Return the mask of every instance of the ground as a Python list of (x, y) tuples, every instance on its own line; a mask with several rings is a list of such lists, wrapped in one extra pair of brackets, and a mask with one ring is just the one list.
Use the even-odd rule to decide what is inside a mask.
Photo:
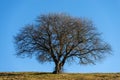
[(43, 73), (37, 72), (1, 72), (0, 75), (0, 80), (120, 80), (120, 73), (65, 73), (59, 74), (45, 73), (41, 72)]

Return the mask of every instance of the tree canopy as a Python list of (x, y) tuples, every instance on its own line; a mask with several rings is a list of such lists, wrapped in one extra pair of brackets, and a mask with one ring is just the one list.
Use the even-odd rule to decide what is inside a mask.
[(51, 14), (40, 15), (37, 19), (35, 24), (31, 24), (27, 25), (21, 29), (19, 33), (14, 37), (15, 41), (16, 53), (18, 56), (26, 56), (30, 57), (32, 56), (36, 56), (38, 61), (42, 63), (47, 62), (54, 62), (55, 66), (55, 71), (54, 69), (53, 73), (60, 73), (65, 63), (73, 61), (74, 62), (75, 60), (81, 64), (93, 64), (97, 61), (103, 58), (106, 54), (111, 52), (111, 48), (109, 44), (102, 40), (100, 36), (101, 35), (97, 30), (93, 23), (90, 20), (81, 18), (73, 17), (69, 15), (60, 13), (49, 13)]

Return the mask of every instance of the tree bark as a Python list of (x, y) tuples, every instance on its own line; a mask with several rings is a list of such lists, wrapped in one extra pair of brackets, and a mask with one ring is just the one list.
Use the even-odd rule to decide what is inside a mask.
[(62, 67), (63, 67), (62, 63), (56, 63), (55, 66), (55, 70), (53, 72), (54, 74), (58, 74), (62, 72)]

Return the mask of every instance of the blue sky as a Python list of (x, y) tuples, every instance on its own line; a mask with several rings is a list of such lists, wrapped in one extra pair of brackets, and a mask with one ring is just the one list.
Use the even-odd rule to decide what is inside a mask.
[(102, 39), (103, 39), (111, 45), (113, 50), (112, 55), (108, 55), (103, 61), (99, 62), (95, 65), (89, 65), (85, 66), (77, 64), (78, 63), (69, 64), (65, 65), (64, 69), (66, 73), (67, 72), (114, 72), (120, 72), (120, 36), (119, 38), (120, 32), (120, 0), (0, 0), (0, 72), (23, 71), (30, 71), (45, 72), (49, 72), (53, 71), (54, 67), (55, 66), (51, 63), (47, 63), (43, 64), (38, 63), (34, 57), (32, 59), (28, 58), (26, 58), (22, 59), (15, 56), (15, 50), (13, 42), (14, 41), (13, 36), (14, 36), (18, 33), (21, 28), (27, 24), (30, 24), (35, 22), (37, 16), (42, 15), (40, 14), (55, 13), (53, 12), (58, 13), (62, 12), (70, 14), (72, 16), (81, 17), (85, 17), (92, 20), (97, 28), (99, 32), (103, 33), (102, 34)]

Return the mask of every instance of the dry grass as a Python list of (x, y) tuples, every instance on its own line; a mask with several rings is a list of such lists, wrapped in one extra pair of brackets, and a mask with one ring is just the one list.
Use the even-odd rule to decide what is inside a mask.
[(12, 72), (10, 73), (6, 72), (2, 73), (1, 71), (0, 76), (0, 80), (120, 80), (120, 73), (83, 73), (85, 74), (79, 73), (71, 73), (57, 74), (46, 73), (32, 72)]

